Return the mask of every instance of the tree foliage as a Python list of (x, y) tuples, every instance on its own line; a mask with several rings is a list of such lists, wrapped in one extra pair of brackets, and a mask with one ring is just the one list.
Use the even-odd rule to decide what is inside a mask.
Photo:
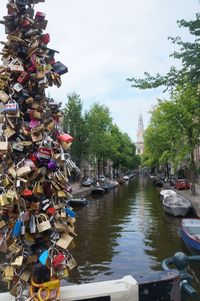
[(75, 93), (73, 93), (67, 96), (67, 103), (65, 109), (63, 126), (65, 131), (70, 133), (74, 138), (73, 144), (71, 145), (70, 150), (71, 155), (76, 162), (79, 167), (80, 165), (82, 160), (86, 158), (88, 154), (87, 149), (87, 135), (85, 121), (82, 110), (83, 110), (83, 105), (79, 95)]
[(191, 176), (194, 186), (195, 182), (195, 164), (193, 155), (195, 148), (199, 145), (200, 129), (200, 113), (199, 92), (197, 88), (188, 84), (183, 87), (177, 87), (170, 99), (170, 101), (164, 100), (160, 100), (152, 113), (151, 123), (146, 131), (144, 138), (145, 144), (145, 153), (143, 161), (150, 166), (153, 164), (157, 164), (170, 161), (177, 165), (183, 162), (187, 159), (190, 163), (191, 171)]
[(138, 157), (135, 154), (135, 146), (128, 135), (126, 133), (122, 133), (116, 124), (114, 124), (109, 110), (105, 105), (101, 105), (98, 103), (93, 104), (88, 111), (83, 112), (83, 104), (78, 94), (74, 93), (68, 96), (64, 117), (64, 130), (69, 133), (74, 137), (74, 141), (70, 149), (70, 154), (80, 167), (82, 160), (88, 161), (92, 164), (103, 162), (107, 160), (112, 160), (115, 168), (127, 170), (128, 169), (137, 168), (140, 162)]
[(179, 36), (174, 38), (170, 36), (171, 41), (179, 47), (179, 51), (174, 51), (171, 56), (181, 61), (181, 67), (182, 68), (178, 69), (172, 66), (169, 71), (166, 75), (160, 75), (159, 73), (154, 76), (151, 75), (147, 72), (144, 73), (144, 78), (136, 78), (134, 77), (127, 79), (132, 82), (132, 86), (141, 89), (145, 89), (156, 88), (160, 86), (165, 86), (166, 89), (172, 90), (178, 85), (182, 85), (186, 82), (189, 82), (194, 85), (200, 83), (200, 47), (199, 43), (200, 29), (200, 14), (196, 14), (196, 19), (191, 21), (181, 20), (177, 21), (179, 27), (187, 28), (189, 31), (194, 41), (189, 42), (185, 42)]

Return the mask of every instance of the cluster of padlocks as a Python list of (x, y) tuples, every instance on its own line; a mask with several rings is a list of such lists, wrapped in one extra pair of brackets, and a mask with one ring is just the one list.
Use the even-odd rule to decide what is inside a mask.
[[(54, 85), (61, 86), (61, 76), (68, 71), (66, 66), (59, 61), (55, 60), (56, 51), (47, 46), (50, 41), (49, 33), (43, 33), (47, 25), (44, 12), (34, 11), (34, 5), (43, 0), (12, 0), (7, 3), (7, 14), (0, 23), (4, 25), (7, 38), (6, 42), (0, 41), (3, 45), (1, 50), (2, 62), (0, 69), (0, 241), (1, 263), (0, 267), (1, 281), (10, 291), (17, 300), (21, 300), (22, 292), (27, 286), (31, 284), (31, 295), (49, 293), (51, 289), (59, 288), (60, 279), (67, 278), (69, 270), (77, 265), (69, 250), (73, 245), (73, 239), (76, 235), (74, 231), (75, 213), (67, 204), (67, 200), (71, 195), (71, 189), (68, 179), (72, 172), (80, 171), (71, 159), (68, 150), (73, 140), (69, 134), (63, 132), (61, 127), (62, 115), (61, 105), (45, 95), (45, 88)], [(51, 298), (46, 296), (45, 301)]]

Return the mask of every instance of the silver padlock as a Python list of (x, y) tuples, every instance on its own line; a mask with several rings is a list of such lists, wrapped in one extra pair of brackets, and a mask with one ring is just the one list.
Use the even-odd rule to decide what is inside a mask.
[(22, 221), (21, 231), (21, 235), (25, 235), (26, 231), (26, 227), (24, 221)]
[(30, 230), (30, 233), (33, 233), (31, 234), (36, 233), (36, 223), (35, 216), (31, 215), (30, 220), (29, 226)]

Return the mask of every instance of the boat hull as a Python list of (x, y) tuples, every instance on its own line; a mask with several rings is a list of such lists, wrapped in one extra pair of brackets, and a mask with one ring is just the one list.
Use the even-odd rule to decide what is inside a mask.
[[(163, 271), (161, 272), (157, 272), (140, 275), (134, 279), (133, 277), (129, 275), (117, 280), (105, 281), (87, 284), (73, 285), (69, 286), (61, 287), (61, 297), (62, 301), (122, 301), (155, 301), (159, 300), (168, 301), (181, 301), (180, 290), (180, 280), (179, 273), (174, 271)], [(14, 297), (7, 293), (0, 293), (0, 300), (5, 301), (12, 301)]]
[(200, 255), (200, 220), (198, 219), (184, 219), (182, 220), (181, 231), (181, 236), (186, 246), (189, 250), (191, 253)]
[(164, 198), (162, 202), (163, 204), (164, 211), (173, 216), (180, 216), (184, 217), (188, 214), (191, 209), (191, 203), (187, 199), (182, 197), (178, 195), (169, 195), (165, 197)]
[(91, 194), (95, 195), (104, 194), (105, 193), (105, 189), (98, 187), (100, 188), (96, 188), (92, 189)]
[(171, 215), (176, 217), (179, 216), (185, 217), (188, 213), (190, 209), (191, 208), (178, 208), (180, 207), (175, 208), (171, 208), (164, 205), (163, 204), (164, 210), (165, 212)]
[(69, 206), (74, 207), (78, 207), (85, 206), (89, 203), (87, 199), (83, 198), (79, 198), (81, 199), (71, 199), (67, 201), (69, 202), (67, 202)]

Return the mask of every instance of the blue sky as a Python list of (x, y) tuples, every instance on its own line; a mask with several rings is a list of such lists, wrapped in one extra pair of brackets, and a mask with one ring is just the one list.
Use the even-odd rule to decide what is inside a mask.
[[(194, 18), (200, 7), (198, 0), (142, 0), (138, 1), (133, 0), (46, 0), (46, 2), (35, 6), (35, 10), (44, 11), (49, 22), (45, 32), (49, 32), (51, 36), (49, 47), (57, 49), (60, 53), (55, 57), (69, 67), (69, 73), (62, 76), (62, 84), (60, 88), (53, 87), (47, 90), (55, 100), (61, 101), (65, 104), (67, 94), (74, 92), (79, 94), (83, 102), (83, 109), (87, 111), (94, 102), (105, 104), (109, 109), (114, 121), (122, 131), (128, 133), (132, 140), (135, 141), (139, 114), (143, 116), (145, 128), (147, 127), (150, 117), (149, 112), (156, 103), (157, 98), (166, 97), (160, 89), (141, 91), (131, 88), (131, 83), (126, 81), (126, 77), (141, 77), (145, 70), (153, 74), (159, 73), (164, 74), (169, 70), (170, 66), (179, 64), (168, 55), (173, 52), (176, 47), (166, 38), (179, 35), (184, 39), (188, 40), (189, 36), (186, 30), (180, 29), (177, 25), (176, 21), (183, 18), (190, 20)], [(5, 8), (7, 1), (1, 0), (1, 18), (7, 13)], [(5, 40), (4, 29), (1, 24), (0, 31), (0, 40)]]

